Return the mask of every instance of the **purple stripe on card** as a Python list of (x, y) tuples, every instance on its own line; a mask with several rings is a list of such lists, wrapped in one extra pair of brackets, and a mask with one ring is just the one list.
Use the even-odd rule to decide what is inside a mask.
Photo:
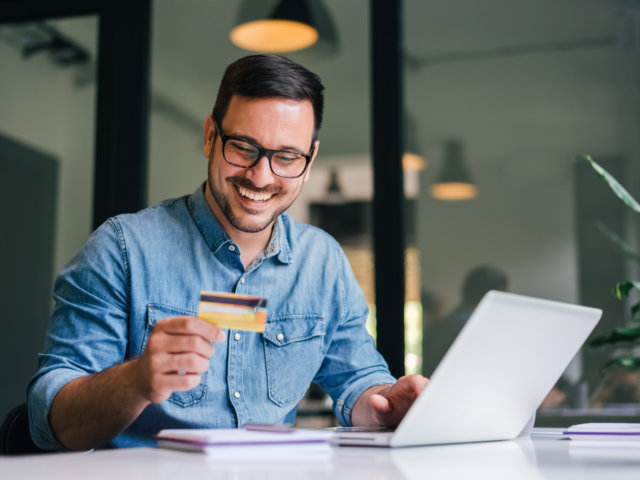
[(266, 308), (267, 300), (262, 298), (247, 298), (235, 297), (219, 296), (203, 294), (200, 298), (200, 301), (215, 303), (227, 304), (236, 305), (246, 306), (256, 308)]

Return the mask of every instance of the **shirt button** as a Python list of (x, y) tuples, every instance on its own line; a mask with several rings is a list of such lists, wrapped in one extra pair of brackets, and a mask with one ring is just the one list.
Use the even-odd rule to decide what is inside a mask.
[(235, 252), (236, 247), (233, 245), (229, 245), (228, 249), (233, 252), (234, 250)]
[(235, 393), (233, 394), (236, 399), (240, 398), (240, 393), (236, 391), (237, 392), (233, 392)]
[(243, 284), (245, 283), (245, 279), (243, 276), (240, 280), (240, 283)]
[(278, 341), (282, 341), (284, 339), (284, 335), (282, 333), (278, 333), (276, 337), (276, 338)]
[(242, 336), (238, 333), (235, 333), (234, 335), (234, 339), (237, 341), (239, 341), (241, 337)]

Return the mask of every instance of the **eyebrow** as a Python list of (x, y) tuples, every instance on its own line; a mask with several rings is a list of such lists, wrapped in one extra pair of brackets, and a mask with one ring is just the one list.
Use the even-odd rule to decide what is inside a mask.
[[(225, 133), (226, 136), (238, 139), (243, 140), (261, 147), (267, 150), (267, 148), (259, 142), (254, 138), (250, 136), (246, 135), (232, 134)], [(290, 151), (294, 153), (303, 153), (305, 149), (299, 149), (299, 147), (284, 145), (279, 148), (275, 149), (268, 149), (268, 150), (286, 151)]]

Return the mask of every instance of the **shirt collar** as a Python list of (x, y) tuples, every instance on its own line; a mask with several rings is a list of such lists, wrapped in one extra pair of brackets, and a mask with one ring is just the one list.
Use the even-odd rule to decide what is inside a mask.
[(265, 252), (265, 259), (276, 254), (278, 260), (283, 263), (291, 263), (292, 260), (291, 255), (291, 250), (286, 232), (285, 223), (283, 219), (285, 214), (280, 214), (276, 220), (271, 238), (268, 246)]
[[(227, 244), (233, 243), (231, 239), (216, 219), (207, 202), (204, 193), (205, 183), (202, 183), (188, 199), (188, 208), (196, 224), (212, 252), (216, 253), (221, 248)], [(265, 258), (274, 256), (283, 263), (292, 263), (291, 250), (287, 236), (282, 214), (276, 220), (271, 238), (267, 247), (263, 254)]]

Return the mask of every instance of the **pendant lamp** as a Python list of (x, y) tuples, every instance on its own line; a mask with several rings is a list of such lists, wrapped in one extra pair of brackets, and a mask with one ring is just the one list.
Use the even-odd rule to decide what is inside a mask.
[(319, 0), (244, 0), (240, 6), (237, 23), (230, 33), (230, 40), (237, 46), (246, 50), (264, 53), (286, 53), (306, 49), (312, 46), (316, 49), (320, 47), (329, 53), (336, 50), (337, 38), (334, 27), (328, 12)]
[(445, 141), (444, 152), (444, 164), (436, 182), (430, 187), (430, 192), (433, 197), (442, 200), (456, 201), (457, 200), (466, 200), (474, 198), (477, 193), (477, 189), (472, 180), (464, 161), (463, 148), (461, 142), (455, 140)]

